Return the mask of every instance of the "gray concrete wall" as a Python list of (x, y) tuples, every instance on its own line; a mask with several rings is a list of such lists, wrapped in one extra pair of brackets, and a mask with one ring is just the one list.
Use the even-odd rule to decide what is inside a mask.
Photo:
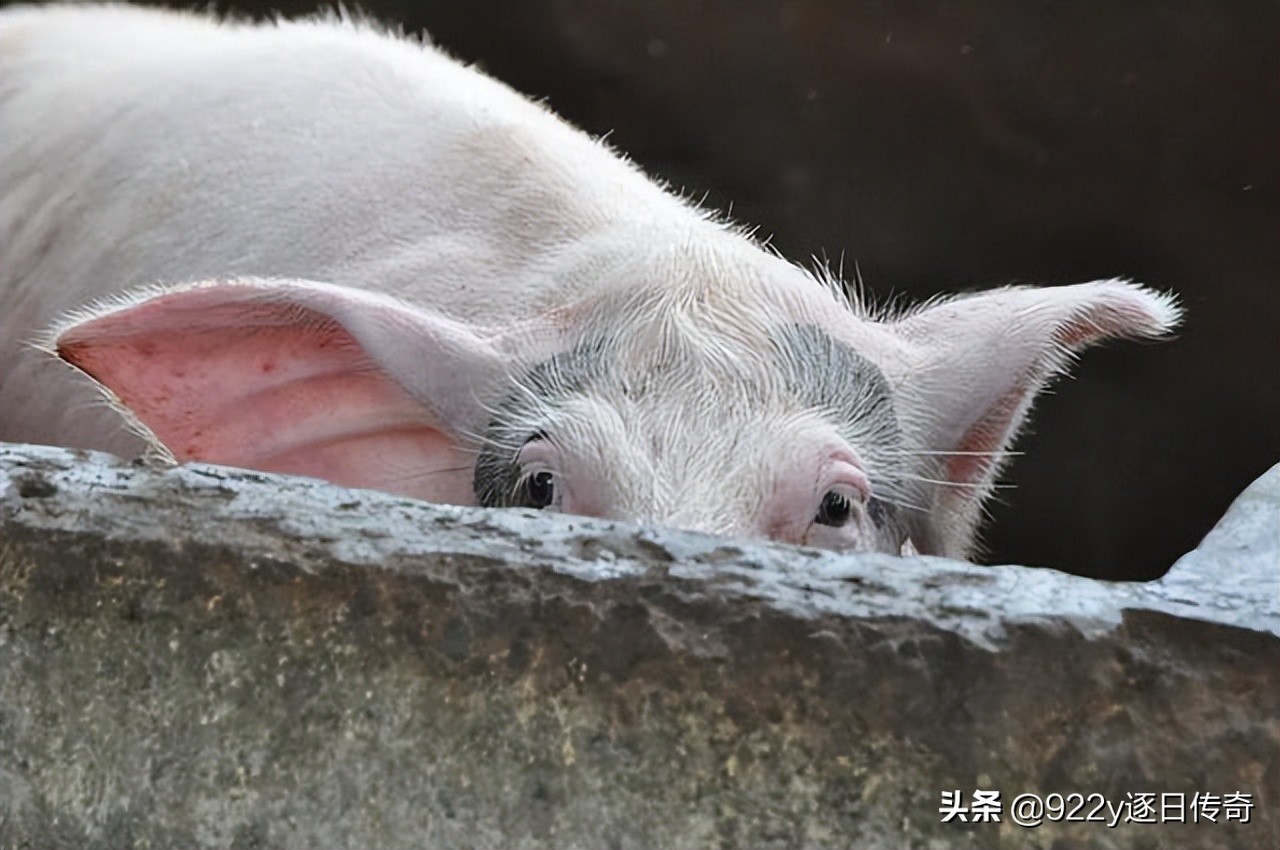
[[(846, 556), (563, 517), (440, 507), (303, 480), (209, 467), (158, 469), (54, 449), (0, 445), (0, 847), (423, 847), (799, 847), (1274, 847), (1280, 839), (1280, 573), (1276, 563), (1280, 468), (1243, 497), (1217, 533), (1157, 584), (1114, 585), (1021, 566), (985, 568), (933, 559)], [(1248, 793), (1254, 803), (1251, 823), (1013, 825), (1007, 805), (1021, 792), (1099, 794), (1115, 805), (1138, 793)], [(940, 823), (941, 791), (999, 790), (1006, 807), (1000, 825)]]

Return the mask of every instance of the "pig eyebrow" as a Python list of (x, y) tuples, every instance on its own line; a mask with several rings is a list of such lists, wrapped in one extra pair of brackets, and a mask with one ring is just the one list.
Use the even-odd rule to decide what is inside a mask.
[(822, 411), (831, 418), (843, 437), (867, 464), (874, 490), (890, 508), (901, 493), (902, 439), (890, 385), (879, 367), (867, 358), (814, 325), (787, 325), (774, 335), (782, 357), (789, 391), (805, 405)]

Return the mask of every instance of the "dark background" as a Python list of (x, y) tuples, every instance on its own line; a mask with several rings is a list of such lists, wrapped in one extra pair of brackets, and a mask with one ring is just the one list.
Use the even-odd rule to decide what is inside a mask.
[[(1160, 345), (1117, 344), (1087, 353), (1073, 375), (1042, 399), (1014, 462), (987, 533), (988, 561), (1052, 566), (1086, 575), (1141, 579), (1159, 576), (1209, 529), (1240, 490), (1280, 458), (1280, 174), (1280, 3), (813, 2), (602, 2), (598, 0), (390, 0), (361, 4), (374, 17), (429, 34), (438, 45), (549, 104), (579, 126), (610, 141), (653, 174), (753, 225), (794, 261), (826, 256), (852, 279), (856, 264), (870, 292), (912, 297), (1018, 282), (1055, 284), (1123, 275), (1180, 294), (1189, 316), (1177, 339)], [(219, 11), (305, 13), (318, 7), (312, 2), (214, 3)]]

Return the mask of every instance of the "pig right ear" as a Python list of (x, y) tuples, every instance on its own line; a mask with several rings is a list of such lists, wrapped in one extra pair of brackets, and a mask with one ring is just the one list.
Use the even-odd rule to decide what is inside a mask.
[(463, 434), (479, 430), (483, 412), (480, 396), (504, 376), (502, 361), (490, 338), (475, 327), (412, 307), (389, 296), (314, 282), (252, 279), (203, 283), (134, 298), (78, 314), (56, 327), (49, 345), (58, 356), (95, 379), (121, 408), (178, 458), (317, 477), (348, 486), (367, 487), (446, 503), (475, 504), (472, 474), (475, 453), (463, 446)]
[(891, 326), (904, 346), (895, 364), (898, 418), (921, 453), (916, 460), (938, 460), (921, 480), (936, 485), (930, 527), (913, 531), (920, 551), (964, 558), (970, 554), (984, 499), (990, 494), (1008, 447), (1025, 420), (1033, 400), (1082, 350), (1111, 338), (1158, 338), (1176, 326), (1182, 313), (1173, 298), (1118, 279), (1050, 288), (1007, 288), (936, 302)]

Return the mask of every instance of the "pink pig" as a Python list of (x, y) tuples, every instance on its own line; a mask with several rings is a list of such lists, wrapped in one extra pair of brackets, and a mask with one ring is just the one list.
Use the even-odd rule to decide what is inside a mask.
[[(255, 25), (121, 6), (60, 6), (0, 11), (0, 439), (138, 452), (312, 476), (446, 503), (540, 508), (853, 550), (969, 555), (985, 499), (1035, 396), (1080, 350), (1109, 337), (1159, 337), (1179, 321), (1173, 298), (1115, 280), (1046, 289), (1010, 288), (936, 301), (897, 315), (880, 314), (828, 281), (771, 254), (739, 229), (669, 193), (611, 150), (503, 85), (435, 50), (364, 24), (331, 20)], [(78, 369), (74, 372), (22, 343), (52, 324), (42, 346)]]

